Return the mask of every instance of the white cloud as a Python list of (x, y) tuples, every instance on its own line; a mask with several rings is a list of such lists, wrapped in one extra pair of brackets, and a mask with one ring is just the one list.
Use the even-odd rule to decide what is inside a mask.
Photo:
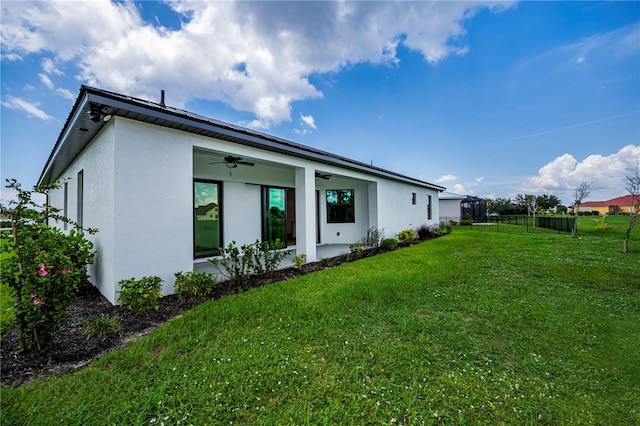
[(2, 105), (10, 109), (23, 111), (27, 113), (29, 117), (34, 117), (45, 121), (49, 121), (53, 119), (53, 118), (40, 109), (37, 104), (31, 103), (21, 98), (11, 96), (7, 96), (7, 100), (1, 102)]
[(57, 68), (53, 61), (49, 58), (46, 58), (42, 60), (41, 64), (43, 69), (47, 74), (64, 75), (64, 73)]
[(480, 184), (481, 183), (483, 182), (485, 178), (482, 176), (477, 178), (476, 177), (475, 181)]
[(48, 53), (55, 56), (42, 64), (46, 74), (56, 74), (57, 66), (72, 63), (80, 68), (78, 79), (89, 84), (143, 98), (157, 99), (160, 89), (166, 89), (173, 106), (182, 107), (188, 101), (196, 98), (223, 102), (238, 110), (251, 112), (256, 115), (250, 126), (264, 128), (291, 119), (292, 105), (295, 101), (322, 97), (322, 93), (309, 81), (310, 74), (335, 72), (346, 66), (364, 62), (393, 65), (398, 63), (397, 48), (401, 45), (421, 53), (427, 62), (435, 63), (450, 55), (464, 54), (469, 48), (460, 42), (465, 34), (464, 22), (486, 6), (496, 11), (509, 7), (509, 3), (490, 4), (457, 2), (217, 2), (185, 1), (168, 3), (183, 23), (179, 29), (171, 30), (152, 22), (144, 22), (132, 1), (113, 3), (108, 1), (60, 2), (2, 2), (2, 44), (3, 60), (13, 60), (35, 53)]
[(539, 194), (550, 193), (560, 197), (566, 203), (571, 203), (572, 193), (579, 184), (586, 181), (591, 183), (591, 193), (590, 200), (603, 200), (625, 195), (625, 176), (640, 160), (640, 146), (628, 145), (618, 151), (607, 156), (599, 155), (591, 155), (580, 161), (576, 160), (573, 155), (567, 153), (553, 160), (539, 169), (538, 174), (527, 179), (519, 192)]
[(64, 98), (72, 101), (75, 100), (76, 96), (77, 95), (67, 89), (61, 88), (57, 88), (56, 91), (60, 96)]
[(457, 194), (466, 195), (475, 195), (473, 190), (467, 190), (463, 185), (459, 184), (455, 184), (453, 188), (453, 192)]
[(296, 134), (304, 135), (312, 132), (312, 131), (317, 129), (314, 118), (310, 115), (307, 116), (300, 114), (302, 125), (304, 127), (293, 129)]
[(435, 180), (437, 181), (435, 182), (442, 183), (454, 181), (458, 179), (458, 177), (454, 175), (448, 174), (449, 175), (444, 175)]
[(301, 118), (304, 123), (309, 127), (315, 130), (316, 128), (315, 122), (313, 116), (309, 115), (308, 116), (302, 115), (301, 114)]
[(41, 74), (43, 73), (39, 74), (38, 75), (41, 81), (47, 88), (52, 89), (53, 89), (54, 86), (53, 83), (49, 77), (45, 74)]

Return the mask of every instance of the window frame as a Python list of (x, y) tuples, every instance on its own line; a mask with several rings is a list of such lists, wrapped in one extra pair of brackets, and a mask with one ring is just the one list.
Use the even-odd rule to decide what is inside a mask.
[(77, 174), (77, 185), (76, 222), (78, 228), (81, 229), (83, 228), (84, 204), (84, 177), (83, 170), (80, 170)]
[[(192, 193), (192, 209), (194, 209), (192, 218), (193, 234), (192, 244), (193, 254), (193, 258), (196, 259), (219, 256), (219, 249), (224, 247), (223, 218), (223, 182), (218, 180), (194, 178), (192, 181), (191, 189)], [(218, 216), (219, 247), (217, 253), (209, 253), (197, 254), (196, 249), (196, 235), (195, 192), (196, 183), (214, 184), (217, 185)]]
[[(63, 209), (64, 217), (68, 219), (68, 182), (64, 182), (63, 193)], [(63, 230), (67, 231), (68, 227), (68, 221), (64, 219), (63, 224)]]
[[(355, 206), (355, 189), (325, 189), (326, 213), (326, 219), (328, 224), (347, 223), (356, 223)], [(330, 192), (345, 192), (350, 191), (350, 202), (341, 204), (331, 203), (329, 202)], [(335, 219), (336, 214), (332, 214), (332, 211), (341, 211), (341, 214), (338, 214), (339, 218)], [(349, 212), (351, 216), (351, 220), (348, 220)]]

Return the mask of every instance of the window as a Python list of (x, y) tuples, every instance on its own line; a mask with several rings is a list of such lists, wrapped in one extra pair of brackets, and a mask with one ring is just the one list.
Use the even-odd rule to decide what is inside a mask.
[(287, 240), (286, 235), (286, 219), (287, 215), (286, 206), (286, 190), (282, 188), (262, 186), (263, 208), (263, 241), (275, 242), (277, 240), (286, 245)]
[(194, 257), (205, 257), (218, 255), (222, 242), (222, 232), (221, 219), (222, 215), (221, 202), (222, 198), (221, 193), (221, 184), (214, 181), (204, 181), (198, 180), (193, 183), (194, 205), (193, 227), (194, 231)]
[(432, 196), (430, 195), (428, 195), (427, 215), (428, 216), (427, 219), (430, 220), (432, 219)]
[[(63, 213), (64, 217), (68, 217), (68, 189), (68, 184), (66, 181), (64, 184), (64, 194), (63, 209)], [(67, 231), (67, 225), (68, 227), (67, 221), (63, 221), (63, 229)]]
[(83, 225), (83, 172), (82, 170), (77, 173), (77, 211), (76, 220), (78, 228), (82, 229)]
[(327, 223), (355, 223), (354, 200), (354, 189), (336, 189), (334, 190), (326, 190), (327, 214)]
[(417, 204), (417, 195), (414, 191), (412, 194), (412, 204), (415, 205)]

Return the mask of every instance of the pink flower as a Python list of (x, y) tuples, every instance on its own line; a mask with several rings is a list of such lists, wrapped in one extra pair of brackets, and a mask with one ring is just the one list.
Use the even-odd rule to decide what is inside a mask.
[(66, 270), (62, 270), (61, 273), (64, 275), (68, 273), (71, 273), (71, 270), (69, 269), (64, 269)]
[(49, 274), (48, 273), (45, 269), (45, 268), (44, 264), (39, 264), (38, 268), (39, 266), (41, 276), (45, 276)]
[(31, 292), (30, 297), (35, 305), (41, 305), (45, 303), (38, 297), (34, 294), (32, 293)]

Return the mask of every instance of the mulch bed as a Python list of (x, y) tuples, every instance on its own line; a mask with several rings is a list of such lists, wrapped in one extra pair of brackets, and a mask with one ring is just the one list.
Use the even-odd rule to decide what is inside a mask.
[[(0, 368), (2, 385), (16, 387), (40, 377), (59, 376), (76, 370), (112, 350), (125, 347), (134, 340), (147, 334), (167, 321), (208, 300), (214, 300), (226, 295), (299, 276), (304, 274), (340, 264), (347, 259), (343, 256), (304, 265), (299, 270), (291, 268), (275, 271), (269, 279), (253, 279), (245, 289), (227, 289), (224, 284), (218, 285), (213, 293), (205, 297), (195, 299), (183, 300), (176, 295), (166, 296), (160, 299), (160, 308), (142, 315), (121, 306), (113, 306), (94, 286), (83, 290), (76, 301), (67, 310), (68, 318), (56, 334), (53, 342), (50, 346), (38, 353), (28, 354), (21, 352), (18, 341), (18, 334), (16, 328), (0, 340)], [(88, 318), (102, 316), (117, 316), (120, 333), (102, 338), (88, 338), (85, 332)]]

